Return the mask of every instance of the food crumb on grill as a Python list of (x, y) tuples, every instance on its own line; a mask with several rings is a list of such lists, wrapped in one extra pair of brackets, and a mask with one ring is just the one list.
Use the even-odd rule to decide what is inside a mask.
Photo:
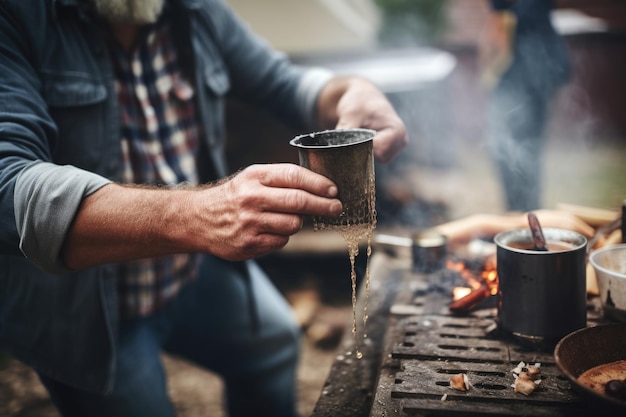
[(466, 374), (462, 373), (458, 373), (460, 374), (453, 375), (450, 380), (450, 387), (453, 389), (460, 391), (467, 391), (470, 389), (470, 385), (469, 380)]
[(445, 401), (447, 398), (448, 393), (447, 395), (447, 393), (443, 395), (440, 400), (443, 401)]
[(539, 366), (529, 365), (526, 372), (530, 379), (535, 380), (539, 380), (541, 377), (541, 372)]
[(514, 390), (515, 392), (523, 394), (527, 396), (531, 394), (535, 390), (536, 386), (535, 382), (533, 380), (525, 378), (516, 378), (514, 385)]
[(527, 396), (531, 394), (541, 382), (541, 373), (540, 368), (541, 364), (537, 363), (533, 365), (528, 365), (521, 361), (512, 371), (514, 375), (515, 380), (512, 386), (515, 392), (517, 392)]

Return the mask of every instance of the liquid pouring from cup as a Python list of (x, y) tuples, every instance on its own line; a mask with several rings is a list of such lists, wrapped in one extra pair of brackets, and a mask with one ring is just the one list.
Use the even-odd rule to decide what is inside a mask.
[(339, 217), (313, 216), (314, 230), (335, 230), (343, 236), (347, 243), (351, 269), (350, 275), (352, 294), (353, 324), (352, 330), (355, 347), (355, 357), (360, 360), (364, 354), (360, 351), (357, 333), (356, 291), (358, 286), (355, 268), (355, 258), (359, 252), (359, 241), (366, 238), (368, 243), (367, 252), (368, 261), (364, 278), (365, 288), (365, 303), (362, 314), (363, 322), (363, 338), (368, 337), (365, 329), (368, 316), (367, 309), (369, 294), (369, 257), (371, 253), (371, 240), (373, 231), (376, 226), (375, 183), (373, 151), (373, 140), (376, 134), (375, 130), (354, 128), (329, 130), (297, 136), (289, 142), (298, 149), (300, 165), (327, 177), (334, 182), (338, 190), (337, 198), (342, 202), (343, 211)]

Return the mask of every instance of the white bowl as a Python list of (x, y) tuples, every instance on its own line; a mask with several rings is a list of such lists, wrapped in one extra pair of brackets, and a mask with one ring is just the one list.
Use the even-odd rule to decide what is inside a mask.
[(617, 245), (609, 246), (593, 251), (590, 255), (589, 260), (595, 271), (597, 279), (599, 291), (605, 317), (614, 320), (622, 322), (626, 322), (626, 244), (619, 244)]

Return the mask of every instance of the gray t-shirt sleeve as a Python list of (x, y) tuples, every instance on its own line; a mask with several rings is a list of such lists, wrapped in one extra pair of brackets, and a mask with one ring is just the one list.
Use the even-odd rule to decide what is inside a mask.
[(68, 272), (67, 268), (60, 259), (60, 253), (66, 236), (80, 205), (84, 198), (112, 181), (98, 175), (72, 166), (61, 166), (46, 162), (36, 161), (25, 168), (19, 175), (16, 181), (14, 201), (16, 224), (20, 239), (19, 248), (25, 256), (44, 270), (55, 273)]

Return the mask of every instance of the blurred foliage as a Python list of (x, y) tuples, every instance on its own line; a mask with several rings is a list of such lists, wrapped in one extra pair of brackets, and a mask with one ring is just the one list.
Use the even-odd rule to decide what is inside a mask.
[(383, 14), (383, 23), (378, 37), (383, 45), (402, 47), (406, 46), (430, 44), (435, 43), (447, 26), (446, 12), (448, 0), (373, 0)]

